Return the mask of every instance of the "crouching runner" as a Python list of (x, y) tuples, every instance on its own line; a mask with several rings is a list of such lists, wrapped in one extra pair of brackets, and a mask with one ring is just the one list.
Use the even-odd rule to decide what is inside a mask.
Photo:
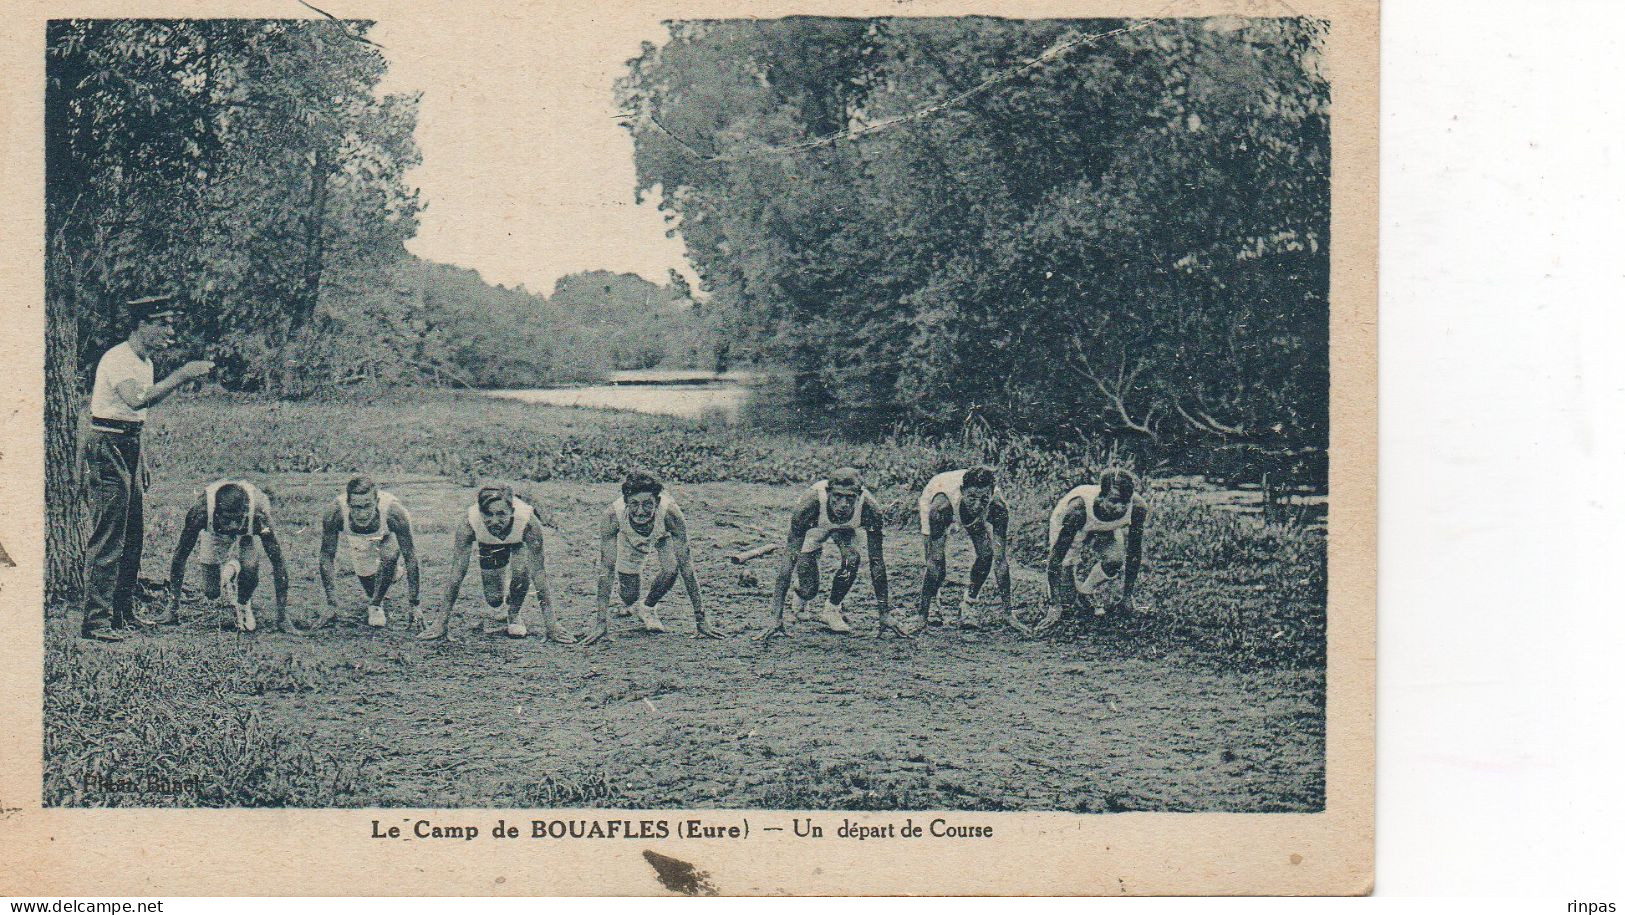
[[(583, 642), (615, 641), (610, 622), (610, 606), (617, 584), (622, 604), (629, 613), (634, 606), (645, 631), (665, 632), (656, 607), (681, 576), (692, 609), (698, 638), (722, 638), (713, 628), (703, 605), (693, 565), (684, 513), (655, 474), (635, 470), (622, 481), (620, 497), (606, 509), (600, 520), (601, 572), (598, 584), (598, 626)], [(651, 559), (658, 559), (658, 570), (640, 602), (644, 568)]]
[(489, 486), (481, 488), (455, 535), (449, 576), (442, 610), (424, 614), (433, 620), (417, 637), (423, 640), (448, 639), (452, 613), (473, 552), (478, 552), (483, 593), (489, 607), (501, 608), (506, 597), (507, 613), (506, 634), (520, 639), (529, 633), (522, 614), (525, 597), (534, 584), (546, 639), (567, 644), (576, 641), (558, 626), (553, 613), (545, 569), (543, 529), (532, 505), (515, 497), (510, 486)]
[(388, 623), (384, 602), (389, 588), (405, 572), (411, 611), (410, 627), (421, 628), (422, 622), (419, 604), (420, 569), (415, 549), (411, 516), (399, 499), (389, 492), (380, 490), (368, 476), (356, 476), (349, 480), (324, 518), (319, 568), (328, 610), (311, 628), (317, 628), (331, 622), (339, 613), (334, 576), (335, 561), (340, 541), (344, 543), (351, 567), (367, 599), (367, 625), (377, 628), (385, 627)]
[(1130, 611), (1143, 556), (1143, 534), (1148, 513), (1147, 502), (1137, 493), (1133, 476), (1121, 468), (1109, 468), (1102, 473), (1098, 484), (1079, 485), (1064, 495), (1050, 514), (1048, 576), (1050, 605), (1036, 630), (1042, 632), (1058, 624), (1067, 609), (1075, 608), (1079, 614), (1105, 615), (1105, 608), (1091, 605), (1090, 599), (1098, 589), (1122, 575), (1122, 595), (1116, 606), (1120, 613)]
[[(820, 561), (825, 542), (833, 542), (840, 552), (840, 565), (833, 578), (826, 603), (818, 612), (817, 621), (834, 633), (852, 632), (841, 607), (857, 578), (861, 557), (856, 543), (859, 532), (863, 533), (878, 610), (880, 635), (912, 636), (913, 632), (892, 620), (884, 552), (883, 518), (876, 498), (865, 488), (857, 469), (844, 466), (810, 487), (792, 510), (785, 558), (775, 584), (768, 627), (755, 637), (761, 640), (785, 634), (785, 608), (787, 596), (793, 601), (798, 619), (810, 608), (820, 591)], [(799, 579), (793, 593), (790, 588), (793, 579)]]
[(1017, 616), (1012, 600), (1007, 542), (1010, 519), (1009, 507), (998, 485), (994, 469), (983, 466), (941, 473), (932, 478), (923, 489), (918, 504), (925, 559), (920, 601), (921, 623), (929, 624), (933, 604), (946, 577), (946, 548), (949, 532), (956, 524), (966, 533), (975, 555), (967, 587), (960, 600), (957, 623), (960, 628), (975, 629), (982, 625), (975, 612), (975, 602), (991, 571), (995, 579), (1006, 618), (1012, 628), (1025, 635), (1031, 632)]
[(226, 593), (234, 607), (235, 625), (239, 631), (252, 632), (258, 627), (252, 601), (259, 579), (259, 545), (271, 563), (276, 602), (275, 627), (282, 631), (290, 631), (286, 614), (288, 581), (284, 558), (272, 524), (269, 498), (257, 487), (245, 481), (219, 481), (208, 485), (188, 512), (170, 569), (170, 607), (164, 622), (177, 621), (187, 560), (201, 538), (198, 560), (203, 572), (206, 596), (217, 601)]

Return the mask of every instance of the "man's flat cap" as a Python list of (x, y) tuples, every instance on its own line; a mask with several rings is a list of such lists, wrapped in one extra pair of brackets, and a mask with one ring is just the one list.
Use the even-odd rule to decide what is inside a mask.
[(178, 316), (181, 312), (172, 294), (165, 293), (147, 296), (126, 301), (125, 306), (134, 320), (139, 321), (161, 320)]

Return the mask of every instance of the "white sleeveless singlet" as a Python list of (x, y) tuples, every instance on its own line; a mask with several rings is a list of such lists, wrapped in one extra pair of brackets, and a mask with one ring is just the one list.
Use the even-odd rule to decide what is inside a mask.
[(817, 524), (807, 532), (800, 553), (812, 553), (820, 550), (828, 538), (837, 531), (844, 530), (857, 531), (861, 530), (862, 511), (865, 500), (871, 496), (866, 487), (860, 491), (851, 517), (847, 521), (838, 523), (831, 518), (829, 512), (828, 480), (820, 480), (809, 489), (818, 497), (819, 511)]
[[(949, 527), (957, 525), (963, 528), (964, 524), (961, 515), (961, 504), (964, 477), (967, 471), (962, 469), (940, 473), (933, 477), (923, 489), (918, 503), (922, 533), (930, 536), (930, 516), (931, 504), (937, 494), (943, 494), (949, 499), (952, 509), (952, 520)], [(993, 501), (1002, 498), (1002, 492), (996, 483), (993, 490)], [(984, 525), (992, 505), (991, 499), (980, 520)]]
[(390, 492), (379, 490), (377, 495), (378, 513), (377, 529), (369, 533), (360, 533), (354, 530), (347, 493), (341, 491), (336, 498), (341, 515), (341, 534), (348, 548), (353, 569), (358, 576), (365, 576), (376, 574), (380, 567), (384, 555), (392, 550), (398, 551), (398, 539), (388, 523), (390, 511), (398, 507), (405, 513), (404, 507)]
[(611, 507), (617, 525), (616, 570), (619, 574), (639, 574), (643, 564), (657, 547), (670, 536), (666, 522), (667, 516), (675, 504), (668, 494), (662, 492), (659, 498), (649, 534), (641, 534), (634, 529), (628, 516), (624, 497), (618, 497)]
[(210, 484), (204, 489), (206, 510), (205, 535), (200, 538), (199, 561), (205, 564), (219, 564), (221, 557), (237, 544), (240, 535), (223, 535), (216, 532), (215, 527), (216, 501), (219, 490), (226, 485), (237, 485), (247, 493), (249, 501), (249, 520), (247, 535), (259, 533), (254, 524), (255, 515), (269, 519), (269, 499), (256, 485), (246, 481), (222, 480)]
[(1085, 484), (1075, 487), (1062, 497), (1052, 511), (1049, 523), (1049, 544), (1052, 549), (1058, 540), (1065, 517), (1074, 503), (1082, 499), (1086, 508), (1086, 520), (1084, 525), (1075, 535), (1063, 565), (1075, 565), (1082, 561), (1084, 543), (1089, 533), (1112, 533), (1121, 543), (1125, 531), (1132, 523), (1134, 504), (1130, 505), (1121, 517), (1112, 521), (1103, 521), (1095, 515), (1095, 501), (1101, 492), (1098, 484)]
[(499, 537), (489, 531), (478, 504), (471, 505), (466, 515), (478, 543), (490, 546), (499, 545), (512, 546), (523, 542), (524, 533), (533, 519), (535, 514), (533, 507), (516, 496), (513, 500), (514, 512), (512, 525), (506, 537)]

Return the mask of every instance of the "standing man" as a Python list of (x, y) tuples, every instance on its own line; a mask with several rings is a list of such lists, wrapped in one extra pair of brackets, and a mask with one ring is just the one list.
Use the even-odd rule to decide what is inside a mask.
[(534, 583), (546, 639), (569, 644), (576, 640), (563, 631), (554, 619), (545, 567), (543, 530), (533, 506), (516, 497), (509, 486), (482, 486), (456, 532), (443, 607), (438, 614), (430, 613), (434, 620), (417, 637), (422, 640), (443, 640), (449, 637), (451, 616), (473, 552), (478, 552), (484, 597), (489, 607), (498, 608), (507, 602), (507, 636), (520, 639), (529, 633), (521, 615), (525, 598)]
[(946, 576), (945, 550), (948, 531), (955, 525), (960, 526), (969, 538), (975, 554), (968, 589), (961, 598), (957, 624), (963, 628), (978, 628), (979, 624), (972, 605), (991, 571), (995, 576), (1005, 614), (1013, 628), (1024, 634), (1031, 632), (1017, 617), (1013, 606), (1006, 544), (1009, 524), (1008, 506), (996, 484), (995, 472), (989, 467), (979, 467), (940, 473), (930, 480), (922, 492), (918, 504), (925, 555), (925, 567), (920, 600), (921, 622), (928, 621), (932, 603)]
[(124, 640), (120, 631), (136, 625), (133, 603), (143, 548), (143, 494), (149, 480), (141, 444), (141, 431), (149, 408), (163, 401), (185, 382), (208, 375), (215, 365), (208, 361), (190, 361), (155, 384), (152, 355), (173, 345), (175, 310), (171, 296), (159, 295), (125, 302), (133, 328), (127, 340), (109, 349), (98, 362), (91, 397), (89, 431), (83, 444), (85, 482), (93, 527), (85, 552), (85, 600), (81, 636), (110, 643)]
[(369, 476), (351, 477), (324, 519), (319, 571), (329, 609), (312, 628), (319, 628), (329, 622), (339, 613), (334, 578), (335, 560), (341, 538), (346, 546), (352, 568), (367, 598), (367, 624), (375, 629), (388, 625), (383, 602), (388, 590), (404, 568), (411, 611), (410, 626), (422, 627), (419, 603), (420, 568), (415, 549), (411, 516), (399, 499), (389, 492), (380, 490)]
[[(634, 605), (646, 632), (665, 632), (656, 606), (681, 576), (693, 613), (697, 638), (723, 638), (712, 627), (703, 606), (694, 570), (684, 514), (658, 476), (646, 471), (633, 471), (622, 480), (620, 497), (606, 509), (600, 520), (601, 572), (598, 587), (598, 626), (583, 642), (588, 645), (600, 640), (611, 643), (616, 639), (610, 625), (610, 605), (617, 582), (623, 605), (630, 610)], [(640, 601), (643, 569), (651, 558), (658, 558), (658, 572)]]
[[(786, 594), (792, 595), (798, 619), (817, 596), (820, 585), (820, 560), (825, 542), (833, 542), (839, 550), (842, 561), (831, 583), (830, 594), (817, 619), (831, 632), (848, 633), (852, 631), (842, 612), (842, 604), (856, 580), (861, 560), (856, 543), (858, 532), (863, 532), (879, 617), (879, 635), (910, 636), (914, 633), (891, 619), (887, 575), (884, 556), (883, 518), (877, 499), (866, 489), (856, 468), (843, 466), (809, 488), (792, 511), (786, 554), (776, 581), (768, 628), (756, 636), (761, 640), (784, 634)], [(791, 592), (791, 581), (799, 576), (797, 587)]]
[[(1134, 477), (1121, 467), (1104, 469), (1097, 484), (1079, 485), (1064, 495), (1052, 511), (1049, 526), (1048, 580), (1051, 605), (1036, 630), (1042, 632), (1058, 624), (1065, 610), (1074, 606), (1080, 614), (1091, 608), (1089, 597), (1101, 586), (1123, 574), (1122, 596), (1116, 607), (1121, 613), (1130, 610), (1143, 556), (1143, 533), (1148, 515), (1148, 504), (1136, 491)], [(1094, 607), (1094, 616), (1105, 616), (1104, 608)]]
[(273, 526), (269, 497), (251, 482), (223, 480), (209, 484), (187, 514), (171, 567), (170, 580), (171, 600), (167, 622), (177, 621), (187, 560), (202, 538), (197, 557), (204, 576), (206, 596), (217, 601), (227, 588), (234, 608), (236, 629), (250, 633), (258, 627), (251, 600), (259, 582), (258, 541), (271, 565), (276, 604), (275, 629), (289, 631), (287, 615), (288, 578), (284, 558)]

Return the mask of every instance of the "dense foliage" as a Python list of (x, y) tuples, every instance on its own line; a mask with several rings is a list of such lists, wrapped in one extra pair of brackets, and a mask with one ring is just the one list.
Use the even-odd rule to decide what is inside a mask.
[[(706, 289), (759, 349), (794, 366), (803, 399), (853, 411), (880, 404), (899, 418), (948, 427), (974, 411), (996, 426), (1060, 438), (1119, 436), (1160, 443), (1245, 443), (1273, 448), (1324, 448), (1327, 432), (1329, 91), (1317, 67), (1321, 24), (1305, 20), (1018, 21), (972, 18), (858, 20), (808, 18), (673, 22), (668, 44), (646, 47), (618, 88), (636, 143), (640, 191), (658, 189)], [(1030, 68), (1022, 64), (1068, 41), (1076, 43)], [(852, 129), (862, 134), (825, 143), (805, 142)]]
[(709, 368), (713, 359), (703, 310), (690, 302), (682, 290), (670, 284), (661, 286), (633, 274), (593, 271), (560, 277), (551, 296), (545, 297), (524, 289), (488, 285), (475, 270), (414, 260), (405, 269), (415, 274), (418, 293), (408, 311), (418, 333), (412, 338), (414, 364), (429, 367), (430, 379), (444, 385), (495, 388), (518, 388), (562, 382), (601, 380), (613, 371), (657, 367)]
[[(709, 363), (703, 316), (690, 306), (687, 288), (618, 274), (584, 274), (561, 281), (556, 304), (525, 290), (491, 286), (470, 270), (424, 262), (405, 251), (423, 206), (405, 174), (420, 161), (415, 141), (418, 98), (377, 92), (388, 63), (359, 20), (53, 20), (47, 33), (46, 154), (47, 443), (50, 588), (72, 591), (78, 584), (80, 503), (73, 479), (76, 421), (99, 355), (129, 331), (121, 302), (156, 290), (174, 291), (187, 305), (176, 350), (159, 358), (160, 374), (184, 357), (216, 360), (213, 384), (292, 399), (350, 386), (391, 387), (420, 381), (450, 386), (520, 386), (599, 377), (616, 368)], [(579, 315), (577, 289), (603, 289)]]
[(390, 320), (396, 301), (376, 281), (416, 231), (419, 200), (402, 175), (420, 160), (413, 138), (418, 99), (374, 92), (388, 65), (366, 38), (370, 23), (285, 20), (70, 20), (53, 22), (48, 36), (47, 163), (48, 270), (53, 311), (76, 320), (80, 372), (93, 372), (95, 357), (127, 331), (118, 302), (152, 289), (171, 289), (192, 303), (181, 337), (191, 351), (218, 360), (220, 381), (236, 387), (297, 391), (311, 378), (344, 373), (332, 364), (367, 358), (369, 349), (344, 345), (361, 324)]

